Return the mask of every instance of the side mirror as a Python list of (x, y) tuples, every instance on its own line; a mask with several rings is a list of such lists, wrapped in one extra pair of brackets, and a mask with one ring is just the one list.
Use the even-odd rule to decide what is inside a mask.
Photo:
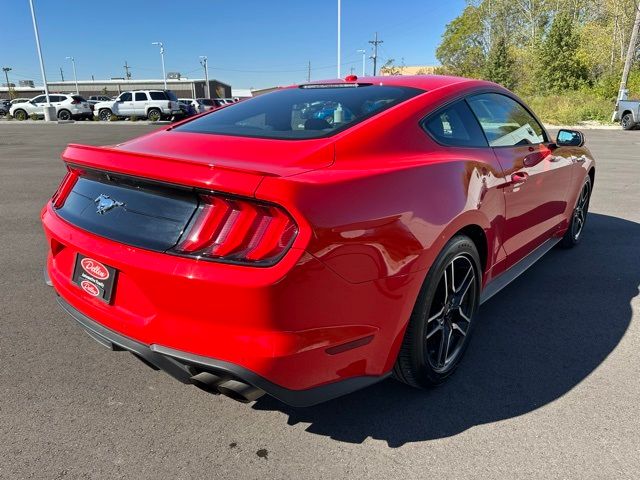
[(581, 132), (572, 130), (567, 130), (563, 129), (558, 132), (556, 142), (557, 147), (580, 147), (585, 144), (585, 140), (584, 136)]

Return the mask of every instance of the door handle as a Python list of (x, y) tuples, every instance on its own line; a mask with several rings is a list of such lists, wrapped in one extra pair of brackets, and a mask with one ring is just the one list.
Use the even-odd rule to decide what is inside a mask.
[(513, 184), (520, 184), (526, 182), (529, 176), (527, 173), (523, 172), (516, 172), (511, 175), (511, 179)]
[(530, 154), (524, 158), (523, 165), (526, 167), (532, 167), (536, 165), (549, 156), (552, 153), (549, 151), (541, 151)]

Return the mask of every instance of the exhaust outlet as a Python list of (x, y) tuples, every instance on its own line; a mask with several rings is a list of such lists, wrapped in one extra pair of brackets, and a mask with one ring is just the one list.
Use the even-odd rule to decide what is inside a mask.
[(207, 372), (202, 372), (196, 375), (195, 375), (190, 378), (191, 382), (197, 387), (207, 392), (216, 394), (220, 393), (217, 388), (219, 384), (225, 381), (226, 379), (217, 375)]
[(218, 392), (228, 397), (243, 403), (248, 403), (256, 400), (263, 396), (266, 393), (260, 389), (236, 380), (227, 380), (217, 385)]

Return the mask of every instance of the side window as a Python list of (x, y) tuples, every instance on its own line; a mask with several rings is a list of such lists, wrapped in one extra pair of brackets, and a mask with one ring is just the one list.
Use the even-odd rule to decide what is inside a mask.
[(488, 145), (479, 124), (465, 101), (463, 100), (448, 106), (438, 111), (423, 121), (422, 125), (438, 143), (449, 146), (474, 147), (487, 147)]
[(125, 102), (132, 101), (132, 96), (131, 92), (126, 92), (122, 94), (119, 96), (120, 100)]
[(135, 101), (146, 101), (148, 100), (147, 95), (145, 92), (136, 92), (135, 95)]
[(35, 103), (42, 103), (46, 102), (46, 96), (44, 95), (40, 95), (42, 96), (35, 97), (32, 101)]
[(477, 95), (469, 98), (468, 102), (479, 121), (491, 146), (494, 147), (539, 144), (545, 142), (545, 135), (542, 127), (524, 107), (514, 100), (504, 95), (491, 93)]
[(58, 95), (52, 95), (54, 96), (50, 96), (51, 102), (57, 102), (55, 103), (62, 102), (67, 99), (66, 98), (66, 97)]

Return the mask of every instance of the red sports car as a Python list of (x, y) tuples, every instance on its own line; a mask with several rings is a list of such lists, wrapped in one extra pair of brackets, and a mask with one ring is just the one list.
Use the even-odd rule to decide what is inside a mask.
[(554, 141), (526, 105), (513, 94), (493, 83), (443, 76), (350, 78), (293, 86), (218, 110), (112, 147), (69, 145), (63, 154), (68, 173), (41, 215), (48, 242), (47, 281), (54, 286), (60, 304), (93, 338), (114, 350), (128, 350), (152, 368), (163, 370), (179, 380), (244, 401), (252, 401), (265, 393), (294, 406), (312, 405), (367, 386), (392, 375), (416, 388), (442, 383), (458, 366), (476, 323), (478, 307), (558, 243), (570, 248), (581, 240), (596, 168), (580, 132), (562, 130)]

